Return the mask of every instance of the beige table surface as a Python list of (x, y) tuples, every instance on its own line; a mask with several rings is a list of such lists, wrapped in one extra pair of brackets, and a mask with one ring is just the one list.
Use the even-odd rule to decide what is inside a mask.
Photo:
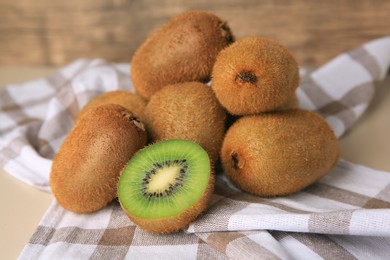
[[(53, 199), (52, 195), (35, 189), (29, 186), (9, 175), (4, 170), (0, 169), (0, 197), (2, 209), (0, 216), (0, 259), (15, 259), (19, 254), (35, 230), (41, 218)], [(372, 103), (369, 108), (363, 116), (352, 129), (341, 140), (341, 157), (350, 161), (368, 166), (373, 168), (390, 172), (390, 74), (384, 82), (379, 85), (377, 93)], [(47, 75), (54, 71), (54, 68), (0, 68), (0, 87), (8, 84), (21, 82)]]

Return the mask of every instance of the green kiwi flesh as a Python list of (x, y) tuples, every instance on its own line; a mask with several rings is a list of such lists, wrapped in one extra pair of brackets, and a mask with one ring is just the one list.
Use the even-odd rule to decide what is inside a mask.
[(128, 163), (124, 168), (121, 174), (118, 185), (118, 197), (122, 208), (132, 221), (147, 231), (155, 233), (170, 233), (178, 231), (188, 226), (206, 207), (213, 191), (214, 179), (208, 155), (205, 150), (198, 145), (190, 141), (177, 139), (172, 139), (165, 141), (152, 144), (139, 151)]

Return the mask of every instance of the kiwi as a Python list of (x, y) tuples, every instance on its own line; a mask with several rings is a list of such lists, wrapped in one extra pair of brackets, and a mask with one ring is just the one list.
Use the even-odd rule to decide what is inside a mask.
[(185, 82), (166, 86), (155, 94), (150, 100), (145, 109), (144, 114), (145, 118), (144, 122), (151, 141), (155, 142), (174, 138), (190, 140), (199, 144), (207, 151), (212, 161), (216, 161), (219, 157), (219, 153), (222, 145), (223, 138), (225, 131), (225, 125), (226, 113), (219, 104), (211, 88), (203, 83), (197, 82)]
[(118, 185), (118, 197), (121, 207), (131, 220), (145, 230), (154, 233), (173, 233), (185, 228), (201, 214), (207, 207), (214, 188), (214, 177), (208, 155), (200, 146), (187, 140), (173, 139), (149, 145), (137, 153), (124, 168), (120, 177)]
[(50, 182), (53, 193), (59, 204), (68, 210), (77, 213), (87, 213), (99, 210), (116, 197), (117, 192), (117, 183), (121, 170), (134, 153), (146, 145), (147, 137), (144, 127), (134, 116), (128, 109), (116, 104), (108, 104), (92, 108), (77, 120), (61, 146), (53, 161), (50, 177)]
[(287, 102), (276, 108), (272, 111), (278, 111), (282, 110), (295, 109), (299, 108), (299, 100), (295, 92), (287, 101)]
[(224, 170), (233, 183), (243, 190), (259, 196), (269, 196), (286, 195), (303, 189), (327, 174), (335, 165), (339, 157), (339, 148), (338, 141), (329, 125), (321, 116), (312, 112), (295, 109), (242, 117), (231, 126), (226, 134), (221, 151), (221, 160)]
[(205, 82), (209, 80), (214, 62), (219, 51), (230, 44), (234, 40), (231, 31), (227, 24), (218, 17), (212, 13), (204, 11), (188, 11), (175, 16), (164, 24), (148, 37), (144, 43), (137, 49), (132, 58), (131, 63), (131, 77), (136, 89), (144, 98), (149, 99), (156, 91), (169, 84), (192, 81), (198, 81)]
[(107, 104), (117, 104), (122, 106), (126, 108), (133, 113), (142, 121), (143, 119), (143, 111), (145, 107), (147, 102), (140, 95), (124, 90), (116, 90), (114, 91), (106, 92), (90, 100), (78, 113), (77, 118), (81, 117), (84, 113), (91, 109), (100, 105)]
[(230, 113), (236, 115), (249, 115), (276, 110), (282, 107), (292, 99), (299, 83), (299, 72), (297, 62), (289, 51), (283, 46), (274, 40), (263, 38), (250, 37), (238, 40), (221, 51), (218, 55), (212, 71), (212, 87), (221, 105)]

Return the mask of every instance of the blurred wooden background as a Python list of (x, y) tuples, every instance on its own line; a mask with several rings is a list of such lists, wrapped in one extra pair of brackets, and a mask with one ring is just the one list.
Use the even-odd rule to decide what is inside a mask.
[(196, 9), (210, 10), (228, 22), (237, 38), (252, 36), (271, 37), (277, 39), (294, 53), (300, 65), (309, 66), (318, 66), (342, 52), (356, 47), (369, 40), (390, 34), (390, 0), (331, 0), (327, 1), (299, 0), (228, 0), (224, 1), (202, 0), (195, 1), (165, 0), (69, 0), (65, 1), (49, 0), (32, 1), (28, 0), (0, 0), (0, 66), (16, 65), (20, 66), (56, 66), (65, 64), (79, 58), (102, 58), (117, 62), (128, 62), (136, 49), (154, 29), (173, 16), (185, 10)]

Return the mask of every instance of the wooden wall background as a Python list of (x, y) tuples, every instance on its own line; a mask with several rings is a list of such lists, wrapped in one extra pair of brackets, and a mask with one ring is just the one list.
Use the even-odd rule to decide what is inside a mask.
[(136, 49), (154, 29), (173, 16), (183, 11), (193, 9), (202, 9), (212, 11), (223, 19), (227, 20), (237, 38), (252, 36), (272, 37), (278, 40), (292, 51), (301, 65), (310, 66), (318, 66), (342, 52), (358, 46), (366, 41), (390, 34), (390, 1), (386, 0), (267, 0), (230, 0), (222, 1), (206, 0), (190, 1), (170, 0), (69, 0), (63, 1), (51, 0), (0, 0), (0, 65), (45, 66), (56, 66), (65, 64), (79, 58), (102, 58), (117, 62), (128, 62)]

